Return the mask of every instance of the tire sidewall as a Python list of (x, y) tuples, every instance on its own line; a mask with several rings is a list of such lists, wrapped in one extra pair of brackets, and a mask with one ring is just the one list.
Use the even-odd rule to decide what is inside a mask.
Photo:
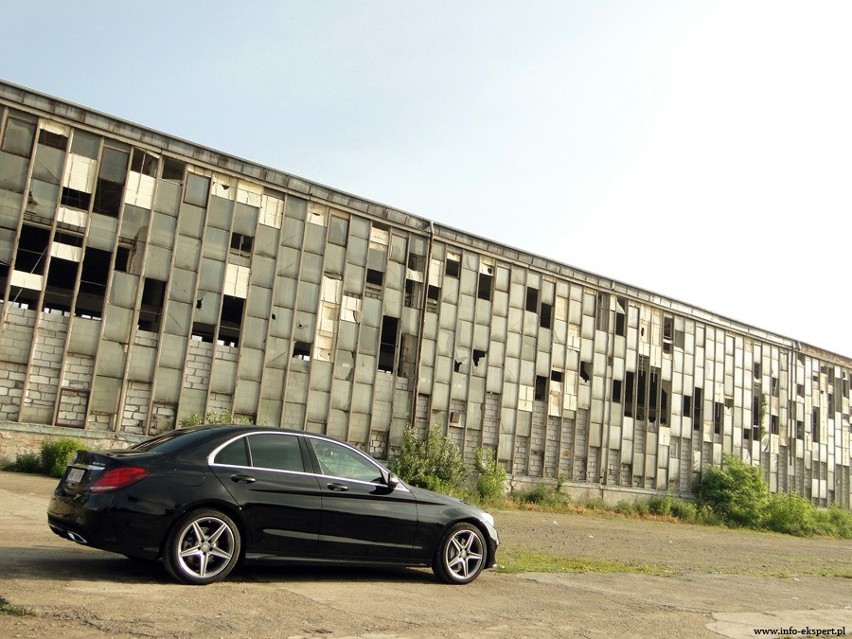
[[(448, 584), (459, 585), (467, 584), (475, 580), (483, 570), (486, 564), (487, 547), (484, 534), (475, 524), (467, 522), (460, 522), (451, 526), (445, 533), (437, 549), (433, 562), (433, 571), (440, 580)], [(466, 577), (461, 577), (451, 570), (447, 561), (447, 550), (451, 540), (454, 536), (463, 530), (472, 532), (477, 536), (483, 556), (479, 565), (475, 571)]]

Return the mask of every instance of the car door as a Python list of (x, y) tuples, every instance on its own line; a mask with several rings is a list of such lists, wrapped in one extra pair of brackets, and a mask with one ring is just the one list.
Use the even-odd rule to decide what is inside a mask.
[(248, 530), (247, 556), (273, 555), (287, 557), (311, 557), (316, 551), (321, 514), (321, 492), (315, 475), (305, 471), (304, 457), (305, 451), (298, 436), (293, 434), (264, 432), (240, 437), (230, 442), (212, 455), (210, 467), (241, 507)]
[(343, 560), (362, 561), (403, 561), (411, 558), (418, 524), (416, 499), (403, 484), (388, 485), (385, 471), (369, 457), (351, 447), (321, 438), (307, 437), (306, 441), (317, 467), (317, 476), (322, 494), (322, 514), (318, 547), (322, 555)]

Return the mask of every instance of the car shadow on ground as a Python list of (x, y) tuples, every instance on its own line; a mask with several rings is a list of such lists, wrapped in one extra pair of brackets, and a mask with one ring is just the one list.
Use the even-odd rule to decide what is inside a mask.
[[(71, 547), (67, 549), (53, 546), (38, 546), (30, 548), (0, 547), (0, 581), (15, 579), (42, 579), (46, 580), (65, 579), (71, 581), (107, 581), (124, 584), (175, 584), (159, 561), (132, 559), (119, 555), (88, 548)], [(241, 564), (225, 581), (238, 583), (341, 582), (436, 583), (430, 571), (410, 568), (289, 564), (282, 562), (251, 561)]]

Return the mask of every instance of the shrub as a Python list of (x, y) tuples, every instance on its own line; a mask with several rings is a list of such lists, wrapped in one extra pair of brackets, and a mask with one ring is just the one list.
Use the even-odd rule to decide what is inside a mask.
[(648, 509), (652, 514), (666, 517), (671, 515), (673, 502), (674, 500), (670, 494), (667, 493), (663, 495), (653, 495), (648, 500)]
[(243, 417), (234, 417), (229, 411), (209, 411), (203, 416), (198, 413), (183, 417), (180, 421), (181, 428), (187, 428), (209, 424), (215, 425), (236, 424), (254, 425), (254, 420)]
[(678, 519), (689, 522), (695, 522), (698, 518), (698, 507), (692, 502), (678, 499), (673, 501), (671, 505), (671, 514)]
[(7, 471), (29, 473), (38, 473), (42, 471), (41, 458), (38, 453), (28, 452), (17, 455), (15, 460), (5, 465), (3, 469)]
[(815, 510), (810, 502), (806, 498), (793, 494), (775, 494), (770, 497), (766, 509), (764, 524), (767, 529), (777, 532), (794, 535), (808, 535), (813, 533), (815, 529), (813, 515)]
[(463, 489), (463, 483), (468, 473), (468, 469), (465, 464), (458, 446), (448, 437), (444, 435), (440, 426), (434, 424), (428, 431), (424, 440), (419, 439), (414, 428), (410, 427), (404, 431), (402, 444), (399, 455), (393, 464), (393, 469), (403, 480), (424, 488), (446, 492), (459, 491)]
[(476, 484), (476, 492), (479, 498), (483, 502), (492, 502), (502, 498), (505, 492), (506, 472), (504, 467), (497, 461), (493, 451), (489, 450), (479, 449), (476, 452), (476, 469), (477, 473)]
[(518, 493), (513, 496), (513, 500), (522, 505), (532, 505), (544, 508), (560, 509), (570, 504), (571, 500), (570, 496), (555, 489), (544, 483), (540, 483), (527, 490)]
[(53, 477), (61, 477), (64, 472), (66, 467), (72, 460), (77, 451), (85, 449), (84, 444), (79, 440), (72, 438), (62, 438), (53, 440), (48, 439), (43, 442), (41, 446), (41, 467), (44, 472)]
[(760, 471), (758, 467), (751, 466), (741, 459), (730, 455), (725, 455), (722, 468), (709, 467), (705, 470), (700, 484), (699, 495), (700, 502), (709, 506), (718, 515), (731, 525), (758, 528), (763, 524), (764, 512), (767, 506), (769, 494), (767, 486), (760, 476)]

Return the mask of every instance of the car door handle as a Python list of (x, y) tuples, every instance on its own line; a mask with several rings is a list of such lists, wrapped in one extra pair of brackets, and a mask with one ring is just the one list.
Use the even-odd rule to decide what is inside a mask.
[(329, 490), (343, 492), (348, 491), (348, 487), (343, 484), (333, 482), (326, 485)]
[(253, 477), (248, 475), (240, 474), (233, 474), (230, 478), (233, 482), (238, 483), (250, 484), (255, 482), (257, 480)]

